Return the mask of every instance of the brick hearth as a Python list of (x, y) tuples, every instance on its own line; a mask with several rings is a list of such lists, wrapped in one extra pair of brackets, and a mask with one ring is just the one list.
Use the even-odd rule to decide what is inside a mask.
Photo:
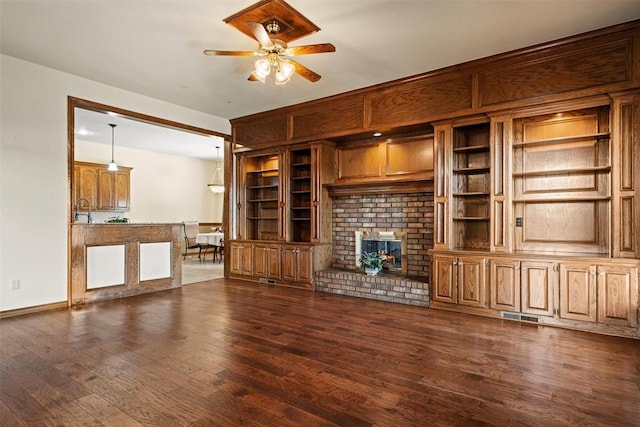
[[(316, 272), (316, 290), (339, 294), (414, 305), (429, 306), (429, 285), (430, 258), (427, 251), (432, 248), (434, 216), (433, 203), (433, 193), (429, 192), (407, 194), (355, 195), (332, 197), (333, 240), (332, 269)], [(403, 277), (395, 274), (385, 273), (375, 277), (366, 276), (355, 264), (355, 234), (356, 230), (367, 231), (406, 231), (407, 244), (406, 257), (408, 277)]]
[(429, 287), (428, 283), (409, 279), (390, 274), (382, 273), (378, 276), (368, 276), (363, 273), (332, 269), (316, 272), (316, 290), (331, 293), (356, 297), (381, 300), (385, 301), (412, 305), (429, 306)]

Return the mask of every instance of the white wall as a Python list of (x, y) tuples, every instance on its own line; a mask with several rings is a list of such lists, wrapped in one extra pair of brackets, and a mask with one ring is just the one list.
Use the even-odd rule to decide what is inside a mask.
[[(131, 174), (131, 209), (123, 215), (134, 222), (181, 222), (185, 220), (196, 220), (202, 222), (222, 222), (222, 214), (223, 194), (212, 194), (207, 185), (211, 180), (216, 166), (216, 162), (121, 147), (115, 146), (115, 159), (119, 166), (133, 167)], [(75, 160), (107, 164), (111, 158), (111, 145), (82, 141), (75, 139)]]
[[(227, 120), (50, 69), (0, 54), (0, 311), (34, 306), (67, 300), (67, 237), (68, 225), (67, 122), (67, 97), (72, 96), (199, 127), (229, 134), (231, 126)], [(20, 279), (20, 290), (9, 290), (12, 279)]]

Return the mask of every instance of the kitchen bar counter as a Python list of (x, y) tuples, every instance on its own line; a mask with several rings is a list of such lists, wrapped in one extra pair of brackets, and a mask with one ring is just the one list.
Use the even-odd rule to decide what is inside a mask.
[(182, 283), (181, 270), (181, 257), (183, 242), (182, 223), (107, 223), (99, 224), (73, 223), (71, 229), (71, 305), (129, 296), (180, 287)]

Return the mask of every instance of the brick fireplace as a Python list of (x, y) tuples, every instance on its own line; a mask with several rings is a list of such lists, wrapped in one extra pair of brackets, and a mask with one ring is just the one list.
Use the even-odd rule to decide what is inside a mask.
[[(432, 248), (434, 216), (432, 191), (400, 194), (362, 194), (334, 196), (332, 200), (333, 245), (332, 262), (332, 269), (316, 272), (316, 290), (353, 296), (410, 304), (428, 305), (428, 286), (430, 266), (430, 259), (427, 251)], [(366, 276), (356, 265), (356, 232), (391, 232), (402, 233), (406, 240), (406, 253), (402, 255), (406, 265), (402, 273), (388, 271), (374, 277)]]

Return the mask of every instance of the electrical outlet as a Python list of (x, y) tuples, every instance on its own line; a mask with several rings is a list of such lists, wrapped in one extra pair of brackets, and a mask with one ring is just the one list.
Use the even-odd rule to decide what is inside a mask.
[(16, 290), (20, 289), (20, 280), (18, 279), (13, 279), (11, 280), (10, 281), (10, 290)]

